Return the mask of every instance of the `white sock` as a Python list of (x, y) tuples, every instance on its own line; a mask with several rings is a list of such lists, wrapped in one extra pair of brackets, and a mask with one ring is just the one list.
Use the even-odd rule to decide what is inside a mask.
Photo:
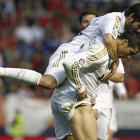
[(35, 71), (27, 69), (13, 68), (2, 68), (1, 66), (0, 71), (0, 76), (5, 77), (12, 79), (13, 79), (19, 82), (28, 84), (33, 85), (39, 85), (39, 82), (42, 76), (43, 75)]

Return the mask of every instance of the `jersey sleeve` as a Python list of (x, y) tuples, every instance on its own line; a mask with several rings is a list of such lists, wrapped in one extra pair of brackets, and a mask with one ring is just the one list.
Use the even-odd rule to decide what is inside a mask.
[(109, 13), (111, 14), (107, 14), (104, 18), (100, 25), (100, 27), (99, 27), (103, 37), (104, 33), (105, 34), (109, 33), (112, 34), (113, 38), (116, 39), (118, 34), (118, 32), (122, 18), (121, 20), (121, 16), (118, 15), (120, 14), (116, 15), (118, 14)]
[(121, 83), (115, 83), (115, 88), (114, 86), (115, 91), (120, 98), (123, 96), (121, 95), (126, 95), (127, 93), (124, 83), (123, 82)]
[(116, 71), (116, 73), (125, 73), (124, 67), (121, 59), (119, 59), (119, 65)]
[(70, 82), (74, 87), (76, 90), (77, 94), (78, 94), (82, 93), (85, 89), (85, 87), (79, 75), (79, 70), (82, 69), (92, 67), (94, 70), (94, 66), (98, 64), (99, 65), (105, 62), (108, 57), (107, 51), (105, 47), (101, 52), (95, 55), (90, 51), (85, 51), (77, 54), (71, 58), (65, 60), (63, 64), (65, 71)]

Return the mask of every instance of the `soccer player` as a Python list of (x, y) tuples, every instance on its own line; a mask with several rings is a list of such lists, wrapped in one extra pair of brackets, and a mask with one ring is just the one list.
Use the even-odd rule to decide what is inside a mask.
[[(88, 24), (91, 19), (94, 18), (95, 18), (96, 15), (97, 14), (91, 11), (87, 11), (89, 10), (85, 11), (87, 10), (83, 11), (79, 19), (80, 22), (82, 26), (82, 29), (86, 29), (85, 28)], [(62, 62), (61, 58), (62, 60), (64, 55), (65, 55), (64, 53), (61, 57), (60, 61), (61, 60)], [(100, 119), (102, 117), (100, 117), (97, 122), (98, 123)], [(61, 82), (61, 78), (64, 79), (61, 77), (60, 76), (60, 80)], [(99, 113), (99, 116), (101, 116), (101, 113)], [(56, 70), (57, 70), (57, 68), (53, 69)], [(52, 72), (51, 70), (54, 70), (52, 69), (49, 71)], [(54, 73), (56, 73), (55, 70)], [(100, 126), (100, 125), (101, 124), (97, 125)], [(22, 75), (22, 70), (21, 73)], [(119, 79), (121, 79), (120, 77)], [(39, 74), (38, 75), (39, 77)], [(58, 75), (59, 77), (59, 74)]]
[[(56, 135), (57, 139), (63, 139), (68, 137), (67, 135), (73, 134), (75, 140), (81, 140), (79, 139), (88, 140), (97, 140), (97, 135), (96, 122), (91, 106), (90, 98), (95, 97), (96, 93), (93, 93), (97, 87), (100, 83), (108, 67), (109, 57), (106, 49), (103, 42), (103, 38), (99, 36), (100, 37), (96, 37), (95, 44), (89, 47), (84, 51), (75, 55), (69, 59), (65, 59), (64, 63), (63, 63), (67, 76), (69, 80), (65, 80), (60, 87), (55, 90), (53, 95), (51, 99), (52, 101), (51, 106), (55, 121), (55, 127)], [(139, 34), (134, 31), (126, 31), (115, 40), (118, 46), (117, 49), (118, 57), (124, 57), (129, 58), (133, 55), (137, 54), (139, 51), (139, 44), (140, 46), (139, 38)], [(81, 91), (87, 92), (87, 98), (77, 100), (77, 94), (81, 93)], [(96, 105), (98, 106), (98, 102)]]
[[(116, 38), (118, 34), (123, 32), (125, 27), (125, 29), (128, 29), (132, 28), (135, 29), (139, 29), (140, 22), (140, 18), (138, 13), (140, 13), (140, 4), (136, 4), (132, 6), (125, 10), (125, 12), (121, 13), (120, 12), (110, 13), (92, 20), (88, 27), (84, 30), (82, 31), (80, 36), (75, 37), (70, 43), (61, 45), (54, 54), (51, 58), (50, 61), (49, 66), (46, 71), (44, 76), (41, 79), (39, 83), (40, 86), (46, 87), (53, 88), (60, 84), (65, 78), (66, 77), (65, 72), (63, 69), (62, 64), (64, 59), (62, 58), (69, 58), (76, 53), (79, 48), (89, 39), (91, 39), (90, 45), (92, 45), (93, 42), (94, 44), (94, 40), (98, 35), (103, 36), (104, 41), (105, 45), (108, 49), (109, 54), (112, 58), (111, 53), (112, 48), (113, 50), (116, 49), (116, 44), (114, 40), (114, 38)], [(114, 68), (117, 64), (117, 61), (113, 66)]]
[[(101, 95), (101, 99), (104, 99), (102, 100), (104, 101), (100, 100), (98, 102), (100, 101), (101, 103), (100, 108), (100, 110), (98, 106), (98, 108), (99, 118), (97, 122), (98, 128), (98, 138), (102, 138), (104, 135), (104, 139), (109, 137), (108, 136), (106, 133), (106, 132), (108, 129), (109, 128), (105, 126), (108, 126), (110, 118), (109, 117), (110, 117), (110, 109), (111, 107), (109, 106), (110, 102), (111, 101), (107, 100), (108, 103), (107, 104), (108, 109), (103, 108), (107, 105), (105, 103), (107, 96), (106, 94), (105, 100)], [(91, 20), (96, 17), (97, 14), (94, 11), (87, 9), (83, 11), (80, 16), (79, 19), (81, 25), (81, 29), (85, 29), (88, 25)], [(123, 75), (119, 76), (118, 73), (119, 75), (119, 71), (117, 71), (117, 79), (118, 77), (117, 81), (117, 82), (121, 82), (119, 81), (118, 80), (122, 80), (123, 79)], [(109, 118), (108, 120), (104, 121), (103, 124), (98, 122), (102, 122), (102, 120), (106, 120), (103, 118)], [(97, 109), (93, 108), (94, 109), (94, 113), (97, 113)], [(105, 114), (106, 112), (108, 111), (109, 113), (107, 114), (106, 115), (105, 117)], [(120, 61), (119, 66), (120, 68), (121, 63)], [(102, 127), (102, 126), (104, 123), (104, 127)], [(99, 94), (98, 97), (100, 97)], [(115, 79), (116, 81), (116, 76)], [(102, 88), (102, 83), (101, 86)], [(105, 113), (104, 112), (105, 109)], [(112, 77), (111, 78), (112, 80)]]
[[(113, 94), (113, 90), (115, 90), (116, 94), (117, 92), (118, 97), (124, 100), (127, 100), (127, 91), (123, 82), (121, 83), (116, 83), (109, 81), (109, 87), (110, 89), (109, 92), (110, 90), (109, 94), (110, 93), (112, 104), (114, 100), (112, 99), (114, 99)], [(115, 132), (117, 132), (118, 128), (117, 121), (116, 110), (113, 104), (112, 114), (109, 128), (109, 140), (112, 140)]]
[[(110, 130), (109, 132), (110, 121), (111, 122), (112, 115), (114, 112), (113, 107), (112, 94), (110, 92), (111, 90), (109, 84), (109, 80), (107, 79), (103, 79), (100, 84), (96, 89), (97, 96), (96, 99), (97, 106), (91, 108), (95, 109), (93, 110), (97, 109), (99, 118), (97, 120), (98, 135), (98, 139), (101, 140), (108, 140)], [(115, 81), (113, 82), (111, 83), (113, 83), (117, 85), (121, 83), (114, 83), (115, 82), (120, 82), (123, 81), (124, 77), (124, 73), (125, 73), (123, 65), (121, 60), (119, 58), (120, 62), (119, 60), (119, 65), (115, 73), (114, 75), (113, 73), (113, 76), (109, 78), (110, 80)], [(107, 73), (110, 71), (107, 71), (106, 74), (107, 76)], [(96, 113), (95, 110), (94, 112)]]
[[(86, 10), (82, 12), (79, 18), (80, 24), (81, 22), (82, 29), (85, 29), (91, 19), (95, 18), (97, 14), (95, 12), (88, 10)], [(54, 60), (58, 57), (54, 57), (56, 58), (54, 59), (49, 59), (51, 60), (50, 62), (51, 66), (50, 64), (49, 67), (47, 70), (49, 70), (49, 71), (50, 73), (50, 75), (47, 74), (46, 76), (49, 77), (47, 76), (51, 77), (52, 73), (51, 75), (52, 71), (54, 74), (54, 78), (55, 77), (61, 76), (60, 77), (61, 78), (56, 80), (61, 82), (60, 83), (62, 82), (65, 77), (65, 75), (63, 79), (63, 75), (66, 73), (64, 73), (60, 76), (60, 75), (62, 71), (59, 69), (57, 68), (62, 65), (59, 65), (59, 62), (58, 63), (58, 64), (56, 66), (58, 65), (58, 67), (54, 67), (50, 69), (50, 70), (48, 69), (51, 67), (52, 67), (53, 62), (57, 62), (56, 63), (58, 62), (56, 60)], [(100, 112), (98, 112), (100, 117), (97, 122), (97, 124), (98, 124), (99, 128), (98, 130), (102, 130), (97, 132), (100, 132), (98, 137), (100, 138), (101, 137), (100, 135), (103, 135), (102, 127), (100, 127), (101, 125), (101, 123), (99, 123), (98, 122), (100, 122), (101, 118), (104, 118), (100, 116), (103, 114), (103, 110), (102, 113), (100, 108)], [(65, 50), (64, 53), (62, 52), (63, 53), (62, 55), (61, 53), (57, 55), (60, 55), (60, 57), (59, 61), (63, 62), (62, 59), (63, 61), (63, 57), (65, 57)], [(48, 82), (47, 80), (47, 83), (52, 80), (50, 78)], [(120, 81), (121, 78), (117, 76)], [(23, 71), (24, 70), (21, 70), (21, 75)], [(39, 74), (36, 76), (40, 76)], [(58, 73), (58, 75), (55, 75), (56, 74)], [(36, 81), (37, 83), (38, 78)], [(103, 98), (104, 97), (100, 98), (103, 99)], [(56, 71), (59, 70), (61, 71)], [(18, 75), (17, 76), (19, 79)], [(58, 53), (57, 51), (56, 55), (57, 53)], [(30, 72), (32, 72), (31, 70)], [(108, 103), (109, 105), (109, 102)]]
[[(32, 85), (38, 85), (45, 88), (50, 89), (57, 87), (66, 77), (66, 75), (64, 69), (62, 65), (63, 61), (65, 58), (70, 56), (76, 53), (79, 48), (83, 45), (85, 41), (76, 40), (78, 41), (73, 41), (70, 43), (66, 43), (61, 45), (51, 57), (50, 56), (49, 64), (44, 75), (41, 74), (32, 70), (24, 69), (19, 69), (11, 68), (6, 77), (14, 79), (20, 82), (21, 82)], [(81, 30), (85, 29), (89, 23), (93, 18), (97, 17), (97, 13), (92, 10), (88, 9), (86, 9), (81, 13), (79, 17), (79, 21), (81, 26)], [(72, 46), (75, 45), (76, 45), (81, 42), (83, 42), (78, 48)], [(24, 73), (26, 73), (26, 79), (24, 76), (20, 76)], [(66, 50), (66, 47), (73, 51), (70, 51)], [(19, 75), (19, 76), (16, 75), (20, 74)]]
[[(96, 104), (97, 102), (98, 106), (97, 105), (93, 107), (94, 115), (97, 116), (98, 116), (97, 122), (98, 134), (98, 139), (101, 140), (108, 140), (109, 132), (109, 126), (112, 113), (112, 104), (111, 95), (109, 94), (109, 90), (108, 81), (106, 78), (104, 81), (103, 79), (98, 87), (97, 86), (96, 92), (98, 95), (96, 99)], [(124, 79), (124, 69), (121, 59), (119, 59), (119, 65), (115, 74), (108, 79), (112, 80), (114, 82), (122, 82)], [(85, 26), (84, 26), (85, 28), (87, 27)]]
[[(6, 70), (6, 75), (2, 73), (2, 76), (4, 76), (15, 79), (21, 82), (26, 83), (33, 85), (38, 85), (45, 88), (50, 89), (57, 87), (66, 77), (66, 75), (64, 69), (62, 65), (64, 58), (71, 58), (71, 56), (76, 54), (76, 53), (79, 49), (85, 42), (90, 40), (90, 44), (88, 45), (93, 45), (95, 40), (97, 36), (103, 36), (103, 40), (106, 47), (110, 56), (113, 60), (114, 61), (112, 67), (113, 67), (112, 72), (108, 77), (112, 75), (115, 71), (118, 65), (118, 62), (117, 55), (113, 56), (114, 52), (116, 55), (117, 51), (116, 47), (117, 45), (114, 39), (118, 36), (117, 35), (124, 32), (124, 29), (135, 29), (139, 30), (140, 28), (140, 3), (131, 6), (122, 13), (120, 12), (110, 13), (92, 20), (87, 28), (81, 32), (81, 34), (77, 36), (69, 43), (62, 44), (51, 57), (50, 59), (48, 68), (46, 70), (45, 74), (43, 75), (34, 71), (29, 70), (25, 69), (19, 69), (9, 68), (7, 72)], [(77, 95), (79, 99), (80, 97), (78, 96), (85, 97), (87, 96), (83, 93), (80, 93), (82, 94)]]

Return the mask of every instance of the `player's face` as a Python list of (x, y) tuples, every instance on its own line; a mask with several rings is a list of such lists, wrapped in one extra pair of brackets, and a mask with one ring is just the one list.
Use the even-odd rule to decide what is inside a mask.
[(136, 21), (132, 23), (130, 22), (128, 23), (125, 28), (126, 30), (133, 29), (138, 30), (136, 31), (140, 32), (140, 22), (136, 22)]
[[(134, 21), (134, 19), (133, 16), (135, 15), (133, 13), (128, 16), (126, 24), (125, 24), (125, 28), (126, 30), (129, 30), (129, 29), (134, 29), (140, 32), (140, 22)], [(133, 21), (134, 21), (134, 22)]]
[(139, 52), (139, 48), (138, 47), (136, 48), (128, 47), (128, 41), (126, 40), (122, 42), (122, 39), (121, 42), (118, 46), (118, 58), (130, 58), (134, 55), (135, 55)]
[(83, 16), (81, 23), (81, 29), (84, 30), (88, 25), (90, 21), (94, 18), (96, 18), (96, 15), (95, 15), (89, 14), (91, 15), (87, 15)]

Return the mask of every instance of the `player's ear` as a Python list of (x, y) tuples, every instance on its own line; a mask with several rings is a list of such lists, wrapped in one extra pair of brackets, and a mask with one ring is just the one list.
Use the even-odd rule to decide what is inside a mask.
[(134, 19), (134, 13), (131, 13), (128, 18), (129, 18), (129, 19), (131, 23)]
[(127, 39), (123, 39), (122, 41), (122, 45), (128, 45), (128, 40)]

